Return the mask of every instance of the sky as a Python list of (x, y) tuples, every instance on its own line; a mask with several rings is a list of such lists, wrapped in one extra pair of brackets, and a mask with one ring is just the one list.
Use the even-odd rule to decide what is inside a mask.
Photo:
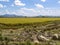
[(0, 0), (0, 15), (9, 14), (14, 14), (24, 16), (37, 16), (41, 15), (46, 16), (60, 16), (60, 0)]

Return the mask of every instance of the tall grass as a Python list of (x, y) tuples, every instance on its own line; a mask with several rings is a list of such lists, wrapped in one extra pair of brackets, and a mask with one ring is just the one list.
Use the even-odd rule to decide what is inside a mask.
[(60, 20), (60, 18), (0, 18), (0, 23), (4, 23), (8, 24), (9, 23), (13, 24), (20, 23), (33, 23), (38, 22), (51, 21), (56, 20)]

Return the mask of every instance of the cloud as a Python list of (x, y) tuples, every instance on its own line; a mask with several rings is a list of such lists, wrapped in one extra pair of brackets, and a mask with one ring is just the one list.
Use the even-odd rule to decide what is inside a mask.
[(19, 0), (16, 0), (14, 1), (15, 5), (19, 6), (23, 6), (27, 5), (23, 3)]
[(41, 0), (42, 2), (46, 2), (46, 0)]
[(20, 14), (26, 16), (40, 16), (38, 15), (47, 16), (60, 16), (60, 10), (56, 9), (44, 9), (46, 8), (42, 9), (38, 9), (26, 8), (22, 8), (15, 14)]
[(57, 2), (60, 3), (60, 1)]
[(8, 14), (16, 14), (16, 12), (11, 10), (7, 10), (6, 8), (5, 13)]
[(9, 2), (9, 0), (0, 0), (1, 1)]
[(34, 5), (38, 8), (44, 8), (44, 6), (40, 4), (36, 4)]
[(8, 6), (1, 4), (0, 3), (0, 8), (4, 8)]
[(31, 11), (35, 12), (35, 10), (31, 8), (21, 8), (21, 10), (24, 10)]
[(29, 8), (23, 7), (25, 8), (21, 8), (17, 10), (7, 10), (7, 9), (4, 11), (5, 10), (1, 11), (0, 9), (0, 14), (13, 14), (25, 16), (40, 16), (38, 15), (45, 16), (60, 16), (60, 10), (58, 9), (48, 9), (50, 8), (46, 9), (45, 8), (41, 9), (37, 9)]
[(0, 8), (3, 8), (4, 7), (1, 3), (0, 6)]
[(60, 16), (60, 12), (59, 14), (60, 10), (58, 9), (40, 9), (36, 11), (38, 12), (37, 13), (44, 16)]
[(26, 16), (36, 16), (37, 14), (35, 10), (36, 9), (28, 8), (22, 8), (16, 13), (19, 14)]

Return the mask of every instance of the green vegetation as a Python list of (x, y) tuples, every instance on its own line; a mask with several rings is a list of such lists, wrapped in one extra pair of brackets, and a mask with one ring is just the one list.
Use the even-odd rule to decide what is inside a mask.
[(60, 18), (0, 18), (0, 45), (60, 45)]
[(22, 24), (26, 23), (30, 23), (41, 22), (49, 21), (60, 20), (60, 18), (0, 18), (0, 23), (4, 23), (9, 24), (10, 23), (11, 24), (15, 24), (22, 23)]

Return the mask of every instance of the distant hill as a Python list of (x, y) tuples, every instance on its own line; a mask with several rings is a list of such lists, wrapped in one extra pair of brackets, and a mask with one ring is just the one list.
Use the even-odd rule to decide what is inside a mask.
[(38, 16), (34, 16), (36, 19), (36, 17), (41, 18), (60, 18), (60, 16), (44, 16), (40, 15)]
[(16, 17), (16, 18), (19, 17), (26, 17), (21, 15), (19, 16), (18, 16), (14, 14), (3, 14), (5, 15), (0, 15), (0, 18), (9, 17), (13, 18)]
[(0, 15), (0, 18), (5, 18), (3, 17), (8, 18), (32, 18), (30, 17), (35, 18), (60, 18), (60, 16), (44, 16), (40, 15), (36, 16), (23, 16), (21, 15), (19, 16), (15, 14), (3, 14), (5, 15)]

